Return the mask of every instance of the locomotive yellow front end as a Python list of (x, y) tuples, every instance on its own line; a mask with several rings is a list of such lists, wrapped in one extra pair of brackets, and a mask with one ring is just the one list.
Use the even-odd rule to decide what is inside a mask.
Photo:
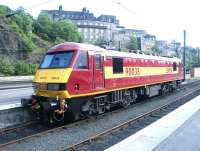
[(49, 53), (46, 54), (38, 70), (37, 71), (33, 81), (34, 87), (35, 95), (33, 95), (29, 102), (30, 105), (33, 112), (36, 113), (37, 117), (38, 117), (46, 121), (52, 122), (57, 121), (62, 121), (64, 118), (65, 112), (66, 112), (68, 108), (67, 104), (67, 100), (69, 96), (67, 89), (67, 83), (69, 79), (72, 69), (71, 64), (73, 59), (74, 53), (74, 51), (69, 50), (67, 51), (57, 51)]
[(68, 68), (64, 69), (39, 69), (36, 74), (34, 79), (35, 89), (35, 93), (36, 95), (45, 97), (50, 98), (65, 98), (63, 99), (69, 98), (69, 95), (67, 89), (67, 83), (70, 75), (72, 71), (72, 68)]

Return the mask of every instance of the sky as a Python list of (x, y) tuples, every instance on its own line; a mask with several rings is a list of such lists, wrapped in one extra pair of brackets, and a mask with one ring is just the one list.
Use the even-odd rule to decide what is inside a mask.
[(200, 47), (200, 37), (199, 39), (200, 31), (200, 1), (196, 0), (33, 0), (0, 0), (0, 4), (9, 6), (11, 9), (15, 9), (22, 5), (26, 10), (26, 11), (36, 18), (40, 11), (41, 10), (47, 10), (58, 9), (59, 5), (62, 5), (63, 10), (77, 11), (81, 11), (84, 6), (97, 17), (102, 14), (115, 15), (120, 21), (120, 25), (132, 29), (139, 29), (146, 30), (150, 34), (156, 35), (157, 40), (166, 40), (170, 42), (173, 40), (183, 43), (183, 30), (186, 29), (186, 45), (194, 47)]

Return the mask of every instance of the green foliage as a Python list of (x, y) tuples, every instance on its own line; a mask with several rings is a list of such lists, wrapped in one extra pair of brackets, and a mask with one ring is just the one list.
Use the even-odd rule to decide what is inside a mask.
[(132, 36), (129, 44), (127, 48), (131, 50), (137, 50), (138, 46), (137, 45), (137, 41), (136, 37)]
[(58, 37), (56, 37), (56, 40), (54, 42), (55, 45), (65, 42), (65, 40)]
[(37, 70), (38, 66), (37, 64), (28, 64), (23, 61), (18, 61), (15, 63), (11, 63), (7, 60), (0, 60), (0, 73), (4, 75), (31, 75), (35, 74), (36, 70)]
[(200, 51), (197, 47), (196, 49), (194, 48), (187, 47), (186, 50), (186, 69), (189, 69), (195, 67), (200, 67), (200, 57), (199, 59), (200, 55)]
[(0, 73), (6, 75), (13, 75), (14, 73), (14, 66), (7, 60), (0, 60)]
[(162, 52), (155, 44), (151, 49), (152, 50), (154, 54), (160, 55)]
[(34, 21), (33, 27), (33, 31), (42, 38), (42, 39), (52, 41), (50, 42), (56, 43), (60, 41), (68, 41), (81, 42), (82, 40), (82, 38), (77, 28), (72, 22), (66, 21), (55, 21), (44, 11), (42, 11), (39, 15), (37, 19), (37, 20)]
[(36, 71), (38, 66), (35, 64), (28, 64), (23, 61), (19, 61), (15, 64), (14, 65), (15, 75), (30, 75), (35, 74)]
[(9, 9), (9, 7), (2, 5), (0, 5), (0, 16), (5, 16), (7, 14), (11, 13), (11, 9)]
[(105, 38), (101, 37), (100, 37), (93, 43), (98, 46), (103, 46), (107, 45), (108, 42), (107, 42)]
[[(18, 34), (24, 43), (25, 44), (23, 50), (30, 51), (31, 51), (36, 47), (34, 43), (32, 41), (32, 30), (33, 20), (32, 16), (25, 12), (24, 8), (20, 7), (15, 11), (10, 10), (7, 6), (4, 6), (0, 5), (0, 14), (3, 16), (10, 15), (8, 16), (10, 17), (4, 18), (9, 27), (16, 33)], [(9, 14), (14, 14), (12, 15)]]
[(50, 40), (49, 36), (52, 29), (53, 21), (48, 15), (46, 12), (42, 11), (39, 15), (37, 19), (37, 20), (34, 21), (33, 26), (33, 32), (35, 33), (43, 39), (46, 40)]
[[(41, 42), (49, 41), (46, 43), (53, 44), (57, 44), (61, 42), (68, 41), (77, 42), (81, 42), (83, 41), (82, 37), (78, 31), (78, 28), (72, 22), (68, 21), (56, 21), (51, 18), (47, 13), (46, 11), (43, 11), (39, 14), (37, 19), (35, 21), (31, 15), (27, 13), (23, 7), (19, 7), (16, 11), (11, 10), (8, 6), (0, 5), (0, 16), (4, 16), (4, 19), (10, 28), (16, 33), (17, 33), (24, 43), (24, 44), (23, 48), (19, 47), (25, 51), (27, 51), (40, 50)], [(43, 40), (39, 40), (40, 46), (37, 46), (39, 38)], [(39, 36), (36, 40), (35, 35)], [(43, 50), (42, 47), (41, 50)]]

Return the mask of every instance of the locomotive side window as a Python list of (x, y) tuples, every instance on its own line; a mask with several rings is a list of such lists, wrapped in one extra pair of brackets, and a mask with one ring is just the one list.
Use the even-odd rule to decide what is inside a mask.
[(87, 52), (82, 51), (81, 50), (78, 58), (77, 61), (75, 68), (76, 66), (76, 69), (88, 69), (88, 59)]
[(113, 74), (122, 73), (123, 73), (123, 59), (121, 58), (112, 58), (113, 68)]
[(173, 71), (176, 71), (177, 70), (177, 66), (176, 62), (173, 62)]
[(96, 55), (95, 58), (96, 69), (101, 69), (101, 56), (100, 55)]

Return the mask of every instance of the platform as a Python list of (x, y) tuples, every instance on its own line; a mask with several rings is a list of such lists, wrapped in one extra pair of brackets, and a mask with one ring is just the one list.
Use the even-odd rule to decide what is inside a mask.
[(193, 99), (167, 115), (143, 129), (138, 132), (106, 150), (107, 151), (162, 151), (195, 151), (200, 150), (200, 145), (199, 141), (200, 135), (200, 96), (198, 96)]

